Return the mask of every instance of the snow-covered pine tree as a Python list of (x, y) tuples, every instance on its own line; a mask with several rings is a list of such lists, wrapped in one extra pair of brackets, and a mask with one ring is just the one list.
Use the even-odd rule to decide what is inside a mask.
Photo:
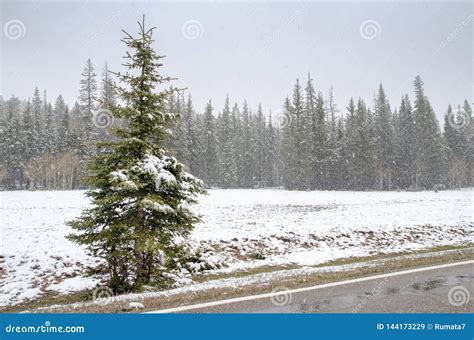
[(59, 119), (58, 132), (58, 143), (57, 147), (59, 152), (64, 152), (68, 150), (72, 145), (72, 141), (70, 127), (70, 120), (69, 109), (66, 105), (64, 112)]
[[(342, 114), (337, 121), (337, 141), (336, 141), (333, 155), (337, 158), (335, 159), (336, 167), (336, 173), (331, 176), (334, 178), (335, 184), (335, 189), (343, 189), (347, 188), (349, 183), (348, 160), (348, 156), (347, 139), (346, 132), (344, 124), (344, 118)], [(354, 105), (353, 101), (351, 98), (352, 105)]]
[(431, 189), (436, 185), (441, 183), (443, 166), (443, 145), (438, 122), (428, 99), (424, 94), (423, 83), (419, 75), (414, 82), (415, 91), (414, 114), (416, 132), (416, 180), (415, 187), (423, 189)]
[(25, 128), (21, 120), (20, 109), (21, 111), (21, 101), (16, 97), (13, 96), (7, 100), (5, 105), (6, 113), (6, 122), (4, 138), (2, 138), (3, 145), (2, 146), (6, 155), (6, 156), (2, 161), (6, 170), (6, 177), (3, 181), (7, 189), (24, 189), (24, 172), (25, 164), (24, 160), (26, 147), (25, 149)]
[(191, 95), (189, 93), (186, 104), (183, 110), (183, 115), (185, 135), (185, 142), (184, 146), (185, 150), (185, 154), (188, 168), (191, 173), (198, 167), (197, 162), (197, 137), (195, 129), (197, 127), (195, 113), (194, 109)]
[(282, 155), (284, 172), (283, 177), (285, 188), (292, 190), (301, 190), (308, 189), (307, 180), (307, 159), (306, 146), (307, 136), (305, 136), (306, 126), (304, 103), (302, 91), (299, 79), (297, 79), (293, 91), (292, 103), (287, 97), (284, 107), (285, 115), (287, 117), (285, 126), (283, 128)]
[(102, 73), (101, 86), (101, 91), (100, 104), (102, 108), (108, 109), (112, 107), (116, 104), (116, 97), (113, 78), (109, 71), (108, 65), (106, 62)]
[(83, 121), (83, 125), (82, 129), (89, 133), (92, 131), (93, 127), (92, 123), (93, 119), (93, 114), (97, 107), (97, 85), (96, 74), (94, 70), (94, 67), (90, 59), (88, 59), (81, 75), (84, 78), (80, 80), (80, 88), (79, 103), (81, 104), (83, 115), (84, 113)]
[[(375, 173), (375, 159), (371, 128), (371, 114), (363, 100), (359, 98), (356, 108), (354, 113), (350, 112), (348, 118), (347, 129), (347, 149), (348, 165), (350, 184), (349, 188), (357, 190), (368, 190), (373, 188)], [(352, 104), (350, 103), (350, 110), (353, 110)]]
[(34, 122), (34, 128), (36, 137), (34, 154), (34, 158), (39, 157), (44, 151), (45, 146), (44, 141), (43, 132), (44, 134), (43, 125), (43, 120), (41, 100), (39, 89), (35, 87), (32, 102), (32, 110)]
[(271, 113), (268, 118), (268, 123), (266, 128), (264, 149), (265, 155), (264, 174), (265, 172), (265, 183), (264, 183), (266, 187), (272, 187), (276, 186), (278, 182), (277, 161), (278, 152), (277, 151), (277, 135), (274, 127), (273, 126)]
[(398, 114), (396, 118), (397, 142), (396, 150), (397, 158), (397, 183), (401, 188), (412, 189), (415, 187), (415, 161), (416, 157), (415, 148), (416, 143), (415, 124), (412, 107), (408, 96), (406, 93), (402, 98)]
[(236, 163), (234, 158), (232, 141), (233, 142), (232, 136), (231, 117), (229, 98), (227, 95), (225, 102), (225, 105), (220, 118), (220, 124), (217, 125), (219, 129), (218, 134), (219, 158), (220, 162), (219, 166), (220, 170), (219, 181), (222, 188), (228, 188), (233, 187), (236, 182)]
[(278, 127), (282, 130), (282, 140), (281, 144), (280, 155), (282, 162), (282, 183), (285, 188), (291, 190), (297, 190), (297, 182), (295, 176), (294, 163), (295, 163), (294, 140), (295, 129), (295, 125), (292, 119), (293, 115), (292, 113), (293, 109), (289, 97), (286, 97), (284, 104), (284, 113), (283, 115), (286, 119), (281, 123), (285, 123), (283, 125)]
[(251, 119), (251, 115), (249, 107), (247, 103), (248, 102), (244, 102), (242, 112), (242, 139), (241, 148), (242, 162), (243, 166), (241, 178), (242, 182), (242, 186), (245, 188), (251, 188), (253, 184), (255, 157), (252, 147), (252, 138)]
[(329, 126), (328, 155), (327, 173), (328, 175), (328, 188), (334, 190), (338, 188), (341, 180), (341, 174), (343, 174), (339, 172), (339, 164), (340, 160), (342, 143), (339, 139), (339, 121), (342, 125), (342, 120), (338, 120), (336, 116), (338, 110), (334, 98), (333, 89), (331, 85), (329, 92), (327, 101), (328, 128)]
[(463, 112), (465, 120), (466, 118), (467, 125), (465, 128), (466, 139), (467, 141), (466, 160), (467, 168), (466, 167), (467, 176), (466, 174), (467, 180), (467, 186), (474, 186), (474, 119), (471, 105), (469, 103), (466, 99), (463, 105)]
[(51, 104), (46, 102), (46, 97), (45, 95), (43, 108), (45, 117), (45, 126), (43, 135), (44, 141), (44, 151), (49, 154), (54, 154), (56, 150), (56, 139), (55, 122), (53, 114), (53, 109)]
[(213, 115), (213, 108), (210, 99), (206, 106), (201, 125), (199, 138), (200, 146), (198, 151), (200, 168), (200, 175), (206, 185), (210, 187), (217, 185), (218, 176), (219, 172), (218, 165), (219, 164), (217, 152), (217, 139), (216, 134), (215, 119)]
[(255, 118), (255, 133), (256, 139), (255, 148), (256, 162), (255, 183), (257, 187), (263, 187), (266, 175), (264, 166), (266, 161), (265, 158), (265, 129), (266, 127), (265, 118), (263, 114), (263, 110), (261, 104), (259, 104), (257, 114)]
[(375, 138), (375, 150), (378, 179), (378, 189), (381, 190), (386, 189), (391, 190), (394, 167), (394, 131), (392, 115), (389, 103), (381, 83), (375, 99), (374, 126)]
[(463, 114), (460, 106), (458, 106), (457, 112), (454, 112), (449, 104), (447, 112), (444, 118), (444, 132), (445, 154), (447, 170), (447, 179), (449, 187), (456, 188), (460, 188), (466, 184), (468, 178), (467, 173), (468, 166), (466, 162), (467, 158), (466, 152), (468, 151), (468, 141), (466, 132), (467, 128), (455, 128), (449, 123), (453, 118), (454, 115), (459, 117)]
[(235, 187), (241, 188), (243, 184), (243, 177), (244, 167), (247, 165), (243, 163), (242, 150), (242, 126), (241, 115), (239, 107), (237, 103), (235, 103), (232, 109), (231, 118), (232, 140), (231, 142), (233, 151), (233, 155), (235, 166), (236, 176), (234, 186)]
[(322, 181), (321, 154), (320, 151), (322, 151), (318, 136), (318, 116), (316, 111), (317, 101), (316, 94), (310, 74), (309, 73), (305, 90), (304, 114), (306, 124), (304, 126), (305, 131), (302, 133), (306, 140), (305, 140), (303, 152), (305, 161), (306, 173), (305, 180), (309, 189), (320, 189)]
[(187, 237), (198, 219), (189, 209), (190, 205), (196, 202), (197, 194), (204, 193), (202, 182), (183, 170), (184, 166), (174, 158), (167, 156), (162, 147), (167, 127), (176, 117), (166, 111), (166, 102), (175, 89), (162, 90), (156, 87), (173, 80), (160, 74), (161, 58), (152, 48), (154, 28), (146, 29), (144, 19), (139, 24), (140, 31), (137, 39), (127, 33), (123, 41), (129, 49), (125, 55), (127, 72), (115, 74), (122, 86), (115, 89), (123, 104), (113, 108), (113, 114), (127, 122), (127, 127), (116, 129), (117, 140), (101, 144), (103, 151), (93, 159), (87, 183), (94, 188), (86, 192), (92, 201), (92, 207), (83, 212), (81, 217), (68, 223), (77, 232), (68, 236), (70, 240), (86, 246), (91, 254), (102, 259), (102, 263), (96, 267), (94, 272), (103, 276), (114, 291), (140, 291), (145, 284), (162, 284), (167, 276), (166, 272), (181, 265), (185, 260), (183, 238)]

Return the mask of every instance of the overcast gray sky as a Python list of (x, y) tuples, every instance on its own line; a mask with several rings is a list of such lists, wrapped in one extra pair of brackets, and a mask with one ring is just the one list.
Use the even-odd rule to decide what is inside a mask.
[(221, 109), (226, 93), (240, 104), (245, 98), (254, 107), (261, 101), (266, 112), (279, 110), (286, 95), (290, 93), (296, 78), (305, 79), (309, 71), (318, 90), (326, 94), (332, 84), (338, 108), (344, 109), (350, 97), (362, 97), (372, 106), (374, 93), (380, 82), (384, 85), (392, 106), (398, 106), (403, 93), (412, 94), (412, 81), (418, 73), (425, 82), (425, 91), (440, 117), (449, 103), (456, 105), (466, 99), (473, 102), (473, 35), (474, 15), (471, 1), (416, 2), (410, 1), (344, 2), (288, 2), (216, 1), (184, 2), (118, 1), (2, 1), (1, 76), (1, 93), (6, 99), (13, 94), (22, 98), (30, 97), (35, 86), (47, 90), (52, 102), (60, 92), (71, 105), (77, 98), (81, 71), (87, 58), (91, 58), (99, 75), (106, 60), (112, 70), (124, 70), (120, 65), (125, 49), (120, 41), (122, 28), (132, 33), (137, 33), (136, 21), (145, 13), (148, 24), (158, 27), (155, 46), (159, 53), (166, 55), (164, 73), (179, 78), (177, 85), (189, 88), (197, 108), (201, 110), (208, 99), (212, 98), (217, 108)]

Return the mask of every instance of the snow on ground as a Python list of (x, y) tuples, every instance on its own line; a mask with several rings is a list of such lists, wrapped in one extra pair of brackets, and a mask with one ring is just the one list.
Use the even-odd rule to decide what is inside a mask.
[[(192, 241), (195, 248), (203, 249), (203, 256), (208, 262), (220, 265), (220, 269), (215, 269), (210, 272), (228, 272), (266, 265), (293, 264), (305, 266), (318, 264), (338, 258), (421, 249), (431, 246), (468, 243), (472, 241), (474, 222), (473, 216), (474, 190), (427, 192), (293, 192), (281, 190), (259, 189), (255, 190), (211, 190), (209, 195), (202, 197), (200, 204), (195, 208), (202, 216), (203, 222), (197, 226), (192, 235)], [(87, 255), (81, 247), (68, 241), (63, 237), (72, 231), (64, 224), (78, 215), (89, 204), (81, 191), (64, 191), (60, 192), (0, 192), (1, 203), (0, 248), (0, 306), (15, 304), (51, 291), (67, 293), (94, 286), (98, 282), (82, 276), (85, 266), (93, 264), (95, 260)]]

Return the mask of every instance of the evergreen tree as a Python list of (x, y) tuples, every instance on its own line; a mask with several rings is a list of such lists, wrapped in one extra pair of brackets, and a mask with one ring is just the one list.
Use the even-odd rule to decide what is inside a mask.
[(116, 104), (116, 97), (113, 78), (109, 71), (107, 63), (105, 63), (104, 69), (102, 74), (101, 87), (101, 94), (100, 103), (102, 108), (110, 109), (112, 107)]
[(241, 115), (240, 110), (236, 102), (232, 110), (231, 117), (231, 121), (232, 139), (231, 143), (233, 151), (233, 157), (235, 166), (236, 176), (234, 186), (239, 188), (243, 186), (243, 179), (244, 167), (247, 165), (243, 163), (242, 144), (242, 123), (240, 119)]
[(80, 89), (79, 102), (82, 107), (82, 111), (84, 115), (83, 120), (83, 129), (89, 132), (93, 129), (92, 122), (94, 113), (97, 108), (97, 85), (96, 74), (94, 70), (94, 67), (90, 59), (88, 59), (81, 75), (83, 78), (80, 82)]
[(52, 105), (49, 103), (44, 105), (45, 117), (45, 126), (43, 136), (44, 142), (44, 150), (46, 153), (53, 154), (56, 152), (56, 137), (55, 124)]
[(252, 147), (252, 141), (251, 116), (250, 110), (248, 106), (247, 102), (244, 102), (242, 113), (242, 147), (241, 145), (242, 163), (243, 167), (242, 172), (242, 186), (245, 188), (251, 188), (253, 185), (253, 177), (255, 169), (255, 157)]
[(310, 172), (312, 176), (310, 184), (312, 189), (328, 189), (328, 169), (329, 149), (328, 151), (329, 139), (326, 121), (326, 113), (324, 107), (324, 102), (321, 92), (315, 97), (310, 78), (308, 81), (307, 98), (307, 106), (311, 101), (312, 108), (307, 110), (312, 110), (310, 129), (309, 135), (311, 139), (310, 146), (310, 157), (311, 165)]
[[(4, 132), (4, 138), (2, 138), (2, 148), (5, 153), (5, 157), (1, 160), (6, 170), (6, 175), (3, 181), (6, 188), (11, 189), (24, 188), (24, 176), (26, 148), (25, 145), (26, 137), (24, 133), (25, 130), (21, 121), (20, 111), (21, 109), (21, 101), (16, 97), (12, 96), (5, 104), (6, 116)], [(27, 119), (28, 124), (31, 124), (31, 117)]]
[(415, 128), (415, 122), (411, 104), (407, 94), (405, 94), (402, 98), (398, 115), (396, 120), (397, 134), (397, 160), (398, 158), (397, 167), (398, 171), (397, 181), (400, 187), (405, 188), (414, 188), (415, 186), (416, 171), (415, 166), (416, 155), (415, 150), (416, 141)]
[(183, 110), (184, 112), (183, 116), (185, 136), (185, 142), (183, 147), (185, 148), (185, 158), (190, 171), (193, 172), (198, 166), (197, 161), (198, 163), (197, 154), (198, 153), (197, 146), (198, 142), (196, 132), (195, 130), (197, 125), (196, 122), (195, 114), (191, 95), (189, 95), (185, 106)]
[(391, 191), (392, 182), (392, 178), (394, 170), (394, 138), (395, 140), (392, 115), (389, 104), (381, 83), (375, 101), (374, 125), (375, 139), (375, 147), (377, 170), (378, 174), (379, 190), (387, 189)]
[(255, 132), (255, 146), (254, 146), (256, 158), (255, 186), (259, 187), (263, 187), (264, 185), (266, 175), (265, 172), (266, 155), (265, 150), (265, 131), (266, 125), (261, 104), (259, 104), (254, 126)]
[(305, 137), (306, 124), (302, 91), (298, 78), (293, 90), (293, 99), (291, 104), (288, 98), (285, 103), (285, 114), (288, 118), (287, 123), (284, 127), (282, 147), (284, 167), (284, 184), (287, 189), (294, 190), (308, 189), (307, 180), (307, 168), (308, 160), (304, 158), (306, 148)]
[(226, 96), (225, 105), (220, 119), (218, 138), (220, 166), (220, 171), (219, 180), (221, 188), (230, 188), (236, 183), (236, 165), (232, 148), (232, 136), (229, 98)]
[(264, 185), (267, 187), (275, 187), (278, 183), (278, 175), (277, 166), (278, 168), (277, 159), (278, 155), (277, 144), (277, 139), (278, 137), (272, 122), (272, 118), (270, 113), (268, 120), (268, 124), (266, 129), (264, 145), (265, 161), (264, 167), (265, 181)]
[(466, 176), (467, 186), (474, 186), (474, 119), (471, 106), (467, 100), (465, 100), (463, 106), (462, 113), (464, 117), (466, 124), (465, 128), (463, 130), (467, 142), (466, 157)]
[(327, 170), (328, 182), (328, 188), (332, 189), (336, 189), (340, 186), (341, 182), (340, 162), (342, 143), (342, 137), (343, 131), (342, 120), (338, 120), (336, 116), (338, 111), (334, 98), (332, 86), (329, 91), (329, 94), (327, 102), (327, 113), (329, 117), (328, 122), (329, 133), (327, 153), (328, 152)]
[(24, 164), (26, 164), (32, 160), (36, 155), (36, 150), (38, 138), (37, 137), (38, 132), (35, 128), (35, 118), (33, 115), (32, 108), (30, 100), (28, 101), (22, 115), (23, 121), (23, 127), (22, 125), (23, 131), (22, 136), (24, 140), (23, 142), (25, 149), (22, 155)]
[(45, 144), (44, 146), (45, 139), (43, 135), (44, 131), (43, 129), (42, 112), (42, 104), (39, 89), (36, 87), (34, 91), (32, 102), (32, 111), (33, 115), (35, 136), (36, 140), (33, 142), (35, 143), (33, 152), (35, 158), (44, 152)]
[(217, 185), (219, 169), (218, 168), (217, 143), (215, 127), (215, 120), (213, 114), (213, 109), (210, 99), (206, 106), (202, 123), (200, 139), (199, 162), (201, 170), (199, 174), (204, 181), (205, 184), (210, 187)]
[(468, 166), (466, 162), (467, 158), (468, 142), (466, 132), (465, 134), (466, 129), (462, 128), (455, 128), (448, 122), (454, 116), (460, 116), (463, 114), (459, 105), (456, 113), (455, 114), (449, 104), (445, 119), (444, 129), (445, 149), (445, 155), (447, 163), (447, 175), (448, 185), (451, 187), (455, 187), (460, 188), (466, 184), (467, 180)]
[[(349, 177), (349, 188), (359, 190), (368, 190), (374, 188), (375, 168), (374, 164), (375, 160), (375, 155), (371, 129), (371, 115), (363, 100), (359, 98), (355, 112), (349, 112), (348, 130), (347, 133), (348, 141), (347, 145), (348, 149)], [(353, 103), (350, 103), (350, 110), (353, 110)]]
[(427, 98), (424, 93), (423, 83), (419, 75), (414, 82), (415, 92), (414, 115), (415, 125), (416, 129), (415, 133), (416, 137), (416, 175), (415, 184), (416, 188), (431, 189), (436, 185), (441, 183), (443, 166), (443, 149), (441, 137), (437, 120), (433, 110)]
[(157, 55), (152, 47), (154, 27), (146, 30), (144, 20), (139, 25), (141, 31), (136, 39), (124, 31), (126, 37), (122, 40), (130, 50), (125, 57), (128, 70), (125, 74), (117, 73), (117, 77), (123, 86), (115, 89), (125, 105), (113, 108), (113, 113), (127, 122), (127, 127), (116, 129), (117, 140), (102, 143), (103, 152), (97, 155), (91, 164), (91, 173), (87, 181), (93, 188), (86, 193), (92, 200), (92, 208), (85, 211), (81, 217), (69, 223), (78, 233), (69, 236), (71, 240), (87, 246), (91, 254), (104, 260), (103, 264), (96, 267), (96, 272), (105, 275), (111, 288), (115, 291), (141, 290), (145, 284), (161, 284), (166, 277), (165, 273), (185, 262), (183, 246), (179, 244), (179, 238), (188, 236), (198, 219), (189, 209), (189, 204), (195, 203), (197, 194), (204, 192), (200, 181), (183, 171), (183, 166), (175, 158), (166, 156), (163, 146), (166, 127), (177, 118), (166, 111), (166, 101), (172, 90), (155, 91), (156, 87), (172, 80), (159, 74), (162, 56)]
[(58, 128), (58, 144), (57, 142), (58, 150), (59, 152), (63, 152), (69, 149), (72, 145), (72, 141), (70, 127), (70, 121), (69, 108), (66, 106), (62, 115), (60, 119), (60, 122)]

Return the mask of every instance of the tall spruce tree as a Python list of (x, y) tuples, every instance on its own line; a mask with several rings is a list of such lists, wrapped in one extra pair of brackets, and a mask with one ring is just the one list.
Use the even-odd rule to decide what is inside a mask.
[(80, 88), (79, 103), (81, 104), (83, 115), (84, 113), (82, 130), (83, 129), (89, 133), (93, 128), (92, 124), (94, 111), (97, 109), (97, 89), (98, 91), (96, 78), (97, 76), (95, 72), (94, 67), (90, 59), (88, 59), (81, 75), (83, 77), (80, 81)]
[(359, 190), (368, 190), (374, 188), (375, 168), (375, 154), (371, 130), (372, 125), (371, 120), (371, 114), (363, 100), (359, 98), (357, 105), (354, 112), (353, 101), (349, 105), (349, 113), (347, 125), (347, 137), (349, 181), (349, 188)]
[(113, 109), (113, 114), (127, 121), (127, 127), (116, 129), (117, 140), (101, 144), (103, 151), (92, 161), (87, 182), (93, 188), (86, 193), (92, 200), (92, 207), (84, 212), (81, 217), (68, 224), (77, 232), (68, 237), (75, 242), (85, 245), (92, 255), (103, 259), (103, 263), (97, 266), (95, 272), (104, 275), (113, 291), (140, 291), (145, 284), (161, 284), (166, 277), (165, 273), (185, 262), (184, 247), (178, 239), (188, 236), (198, 218), (189, 209), (189, 205), (196, 202), (196, 195), (204, 192), (201, 182), (183, 170), (183, 165), (174, 158), (166, 155), (163, 145), (166, 128), (177, 118), (166, 110), (166, 101), (174, 90), (161, 90), (156, 87), (169, 82), (172, 78), (162, 76), (159, 71), (162, 58), (152, 48), (154, 28), (146, 29), (144, 17), (137, 38), (133, 37), (126, 32), (123, 41), (129, 49), (125, 56), (128, 72), (116, 74), (123, 87), (117, 87), (116, 91), (124, 104)]
[(447, 162), (446, 167), (448, 186), (460, 188), (465, 185), (468, 179), (468, 167), (467, 162), (468, 141), (465, 128), (458, 128), (450, 123), (454, 115), (458, 117), (463, 115), (460, 105), (455, 113), (453, 111), (450, 104), (448, 107), (447, 113), (445, 114), (444, 127), (445, 157)]
[[(21, 101), (16, 97), (13, 96), (5, 102), (5, 108), (6, 114), (5, 123), (6, 123), (2, 140), (2, 148), (5, 153), (5, 157), (1, 160), (6, 170), (6, 175), (3, 181), (6, 188), (9, 189), (24, 189), (25, 153), (26, 149), (25, 144), (26, 139), (25, 135), (26, 129), (21, 120), (20, 109), (21, 111)], [(29, 120), (27, 124), (31, 124)]]
[(113, 107), (116, 103), (116, 97), (113, 78), (109, 71), (108, 65), (106, 62), (104, 68), (102, 75), (101, 84), (101, 92), (100, 103), (101, 107), (107, 109)]
[(416, 142), (416, 175), (415, 184), (416, 188), (427, 189), (431, 189), (442, 181), (443, 161), (443, 148), (441, 136), (437, 119), (427, 97), (424, 95), (423, 83), (419, 75), (414, 81), (415, 93), (414, 111)]
[(200, 138), (200, 148), (198, 149), (200, 170), (199, 174), (204, 181), (205, 184), (210, 187), (217, 185), (219, 170), (218, 166), (219, 164), (217, 152), (217, 144), (215, 120), (213, 113), (213, 109), (210, 99), (206, 106), (203, 118), (202, 118)]
[(397, 160), (398, 158), (397, 167), (397, 171), (398, 175), (397, 182), (401, 188), (412, 189), (415, 187), (415, 183), (416, 171), (415, 166), (416, 154), (415, 149), (416, 141), (415, 128), (416, 130), (413, 110), (408, 96), (406, 93), (402, 98), (396, 122), (397, 134)]
[(301, 86), (297, 78), (293, 91), (292, 103), (287, 97), (284, 108), (286, 118), (286, 123), (283, 129), (283, 142), (282, 147), (284, 167), (284, 184), (287, 189), (294, 190), (301, 190), (308, 189), (308, 184), (307, 177), (308, 173), (307, 168), (308, 160), (304, 157), (308, 156), (306, 152), (307, 140), (305, 133), (307, 129), (303, 96)]
[(249, 107), (247, 103), (248, 102), (244, 102), (242, 112), (242, 136), (241, 149), (242, 165), (243, 165), (241, 178), (242, 182), (242, 186), (245, 188), (251, 188), (253, 184), (254, 170), (255, 156), (252, 150), (252, 142), (251, 119), (251, 115)]
[(466, 157), (466, 170), (467, 186), (474, 186), (474, 119), (471, 105), (469, 103), (466, 99), (464, 102), (462, 111), (465, 119), (466, 119), (466, 127), (464, 128), (464, 132), (466, 135), (467, 144)]
[(375, 100), (374, 122), (375, 142), (374, 140), (375, 147), (376, 161), (378, 176), (378, 189), (381, 190), (386, 189), (391, 190), (392, 182), (392, 178), (394, 170), (394, 148), (395, 150), (394, 142), (395, 138), (394, 133), (394, 129), (392, 116), (389, 104), (381, 83)]
[(229, 101), (229, 97), (227, 96), (225, 101), (225, 105), (219, 120), (218, 142), (220, 161), (220, 171), (219, 180), (222, 188), (230, 188), (235, 184), (237, 176), (236, 171), (236, 164), (233, 153), (231, 119), (231, 114)]

